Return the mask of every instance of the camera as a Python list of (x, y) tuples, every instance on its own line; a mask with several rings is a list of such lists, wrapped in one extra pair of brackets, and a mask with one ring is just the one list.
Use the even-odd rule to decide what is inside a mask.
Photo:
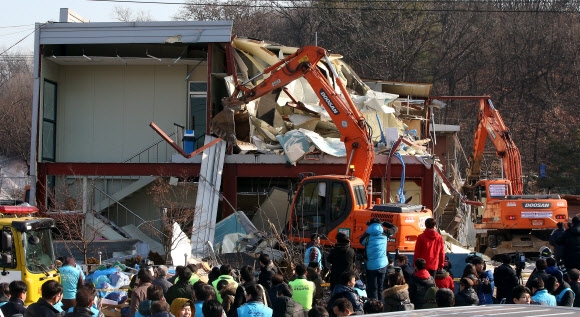
[(512, 261), (517, 269), (522, 270), (524, 269), (526, 265), (525, 258), (525, 254), (521, 252), (515, 252), (515, 253), (511, 255)]

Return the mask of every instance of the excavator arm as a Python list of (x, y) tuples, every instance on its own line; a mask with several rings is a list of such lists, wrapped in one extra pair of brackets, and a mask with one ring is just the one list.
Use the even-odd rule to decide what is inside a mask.
[[(231, 96), (223, 99), (222, 103), (226, 109), (238, 109), (247, 103), (263, 96), (275, 90), (280, 89), (297, 79), (304, 77), (317, 95), (320, 101), (320, 105), (326, 109), (341, 134), (341, 140), (345, 144), (348, 162), (346, 173), (350, 172), (367, 184), (370, 178), (370, 174), (374, 160), (374, 149), (369, 128), (364, 117), (352, 101), (341, 80), (328, 59), (326, 49), (314, 46), (306, 46), (267, 68), (261, 73), (244, 83), (237, 85)], [(334, 77), (341, 91), (342, 96), (338, 94), (317, 65), (325, 57), (328, 66), (333, 72)], [(253, 88), (245, 87), (247, 83), (262, 75), (265, 79)]]
[(467, 181), (467, 186), (474, 186), (480, 180), (481, 166), (487, 136), (489, 136), (496, 149), (496, 155), (502, 159), (502, 165), (504, 177), (510, 181), (512, 185), (512, 195), (521, 195), (523, 192), (523, 187), (521, 161), (520, 152), (511, 137), (509, 128), (505, 125), (499, 113), (495, 108), (489, 98), (482, 98), (479, 102), (479, 115), (478, 113), (479, 124), (474, 136), (474, 142), (473, 159), (468, 170)]

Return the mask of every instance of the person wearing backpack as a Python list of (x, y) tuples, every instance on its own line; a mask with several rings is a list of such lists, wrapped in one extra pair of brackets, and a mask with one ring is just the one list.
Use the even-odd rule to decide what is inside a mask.
[[(385, 275), (389, 264), (389, 261), (387, 257), (387, 249), (388, 237), (396, 233), (399, 228), (388, 222), (383, 222), (382, 224), (379, 218), (373, 218), (367, 223), (368, 227), (367, 229), (360, 239), (360, 243), (365, 246), (366, 260), (367, 293), (369, 298), (382, 300), (382, 294)], [(383, 229), (384, 225), (387, 229)]]
[(345, 272), (341, 275), (341, 279), (340, 284), (337, 284), (331, 294), (331, 297), (328, 302), (327, 306), (327, 310), (331, 317), (336, 317), (333, 311), (333, 306), (335, 301), (341, 298), (346, 298), (352, 305), (354, 314), (358, 315), (362, 315), (364, 312), (363, 305), (362, 301), (354, 289), (357, 277), (354, 271), (350, 270)]
[(322, 260), (322, 253), (320, 245), (320, 235), (316, 233), (311, 235), (311, 240), (306, 246), (304, 261), (305, 266), (308, 266), (310, 262), (318, 262), (319, 268), (321, 270), (323, 269)]

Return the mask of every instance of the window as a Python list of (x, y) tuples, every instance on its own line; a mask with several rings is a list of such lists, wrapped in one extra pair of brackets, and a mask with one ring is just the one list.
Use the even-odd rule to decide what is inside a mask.
[(295, 230), (313, 230), (325, 226), (326, 200), (326, 182), (310, 182), (303, 185), (298, 195), (300, 196), (296, 199), (295, 216)]
[(207, 113), (206, 109), (207, 105), (207, 82), (189, 82), (189, 97), (191, 120), (189, 123), (189, 129), (194, 130), (196, 141), (196, 148), (205, 143), (203, 137), (205, 133), (206, 129), (206, 121)]
[(336, 220), (342, 216), (346, 212), (348, 208), (348, 197), (347, 199), (345, 184), (341, 183), (334, 182), (332, 185), (331, 206), (332, 206), (331, 219), (332, 221)]
[(367, 199), (365, 187), (361, 185), (358, 185), (354, 187), (354, 189), (356, 197), (356, 204), (359, 206), (365, 206), (367, 203)]
[(44, 161), (54, 162), (56, 159), (56, 126), (57, 94), (57, 84), (50, 81), (46, 80), (44, 81), (43, 98), (43, 110), (42, 133), (42, 151), (41, 160)]

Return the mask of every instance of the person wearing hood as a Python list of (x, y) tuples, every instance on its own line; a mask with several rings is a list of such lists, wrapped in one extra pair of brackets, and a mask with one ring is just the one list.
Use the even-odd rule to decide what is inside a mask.
[(477, 306), (479, 303), (479, 299), (477, 294), (473, 288), (474, 283), (472, 279), (467, 277), (460, 278), (459, 287), (459, 291), (455, 298), (455, 306)]
[(423, 299), (423, 305), (419, 308), (416, 309), (426, 309), (437, 308), (436, 295), (437, 292), (439, 288), (435, 285), (430, 287), (429, 287), (426, 291), (425, 295)]
[(195, 308), (192, 301), (190, 299), (184, 298), (177, 298), (171, 303), (170, 310), (171, 314), (175, 316), (176, 317), (192, 317), (195, 313)]
[(339, 285), (338, 283), (332, 292), (331, 296), (327, 304), (327, 310), (331, 317), (336, 316), (333, 311), (333, 306), (335, 301), (341, 298), (345, 298), (351, 303), (353, 308), (353, 312), (357, 314), (363, 314), (364, 310), (363, 308), (363, 304), (360, 298), (354, 288), (356, 281), (357, 276), (354, 271), (350, 270), (345, 272), (341, 275), (341, 281)]
[(444, 243), (442, 237), (435, 229), (436, 221), (432, 218), (428, 218), (425, 222), (426, 229), (418, 237), (415, 246), (414, 255), (414, 259), (423, 258), (427, 264), (426, 268), (432, 276), (434, 275), (436, 270), (443, 268), (445, 259)]
[[(360, 238), (360, 243), (365, 246), (366, 260), (367, 292), (369, 298), (382, 300), (382, 293), (385, 276), (389, 262), (387, 255), (387, 249), (388, 237), (393, 235), (397, 232), (398, 228), (394, 225), (386, 221), (382, 223), (379, 218), (373, 218), (368, 224), (367, 222), (368, 227), (366, 231)], [(383, 229), (384, 225), (387, 229)]]
[(355, 284), (353, 288), (357, 293), (360, 298), (368, 298), (368, 295), (366, 291), (366, 286), (362, 280), (358, 279), (356, 279)]
[(328, 264), (330, 264), (330, 286), (331, 292), (340, 281), (340, 276), (345, 272), (353, 269), (354, 265), (355, 253), (354, 249), (350, 246), (350, 242), (349, 238), (345, 233), (339, 232), (336, 236), (337, 243), (328, 255), (327, 260)]
[(320, 235), (316, 233), (311, 235), (311, 241), (307, 244), (305, 248), (304, 265), (308, 266), (310, 262), (317, 262), (321, 271), (323, 269), (322, 262), (322, 252), (320, 244)]
[(447, 288), (453, 290), (451, 291), (455, 291), (453, 278), (450, 275), (444, 268), (437, 270), (435, 274), (435, 282), (437, 287), (440, 288)]
[(236, 293), (236, 288), (234, 283), (226, 280), (220, 280), (217, 285), (219, 291), (222, 298), (222, 306), (227, 316), (230, 317), (234, 315), (234, 311), (233, 307)]
[(555, 277), (559, 280), (563, 280), (564, 277), (562, 272), (556, 263), (555, 259), (551, 257), (545, 258), (547, 266), (545, 270), (547, 274), (551, 275)]
[(409, 282), (409, 293), (411, 301), (414, 305), (415, 309), (419, 309), (423, 308), (426, 292), (427, 294), (428, 289), (435, 286), (435, 282), (433, 277), (429, 273), (426, 269), (426, 262), (423, 258), (419, 258), (415, 260), (415, 272), (411, 278)]
[(388, 287), (383, 293), (384, 312), (400, 311), (401, 302), (410, 301), (409, 290), (408, 292), (409, 287), (406, 283), (404, 278), (401, 274), (397, 273), (391, 273), (388, 277)]

